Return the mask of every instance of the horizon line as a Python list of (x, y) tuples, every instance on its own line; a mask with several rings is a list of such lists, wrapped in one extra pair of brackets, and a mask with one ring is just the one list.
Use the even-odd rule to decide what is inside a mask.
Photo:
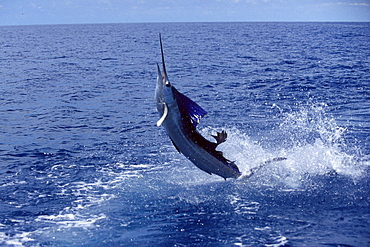
[(24, 24), (0, 24), (0, 27), (13, 26), (41, 26), (62, 25), (93, 25), (116, 24), (169, 24), (173, 24), (178, 23), (176, 24), (185, 23), (183, 24), (190, 23), (370, 23), (370, 21), (350, 20), (341, 20), (339, 21), (327, 20), (301, 21), (303, 20), (297, 21), (288, 20), (286, 21), (167, 21), (169, 22), (163, 21), (155, 21), (145, 22), (147, 21), (139, 22), (89, 22), (83, 23), (85, 22), (77, 23), (46, 23)]

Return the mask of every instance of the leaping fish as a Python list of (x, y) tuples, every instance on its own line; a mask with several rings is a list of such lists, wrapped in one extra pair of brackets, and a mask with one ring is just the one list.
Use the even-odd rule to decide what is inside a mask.
[(226, 180), (228, 178), (237, 178), (242, 175), (235, 163), (225, 158), (222, 152), (216, 150), (218, 145), (226, 141), (228, 134), (224, 131), (219, 132), (214, 136), (212, 135), (216, 142), (211, 142), (206, 139), (198, 132), (196, 128), (200, 120), (207, 112), (196, 103), (186, 96), (178, 91), (170, 82), (167, 75), (162, 42), (161, 35), (159, 35), (162, 60), (162, 71), (157, 63), (158, 74), (155, 94), (155, 98), (160, 118), (157, 123), (157, 126), (163, 126), (176, 149), (181, 153), (200, 169), (210, 174), (215, 174), (222, 177)]

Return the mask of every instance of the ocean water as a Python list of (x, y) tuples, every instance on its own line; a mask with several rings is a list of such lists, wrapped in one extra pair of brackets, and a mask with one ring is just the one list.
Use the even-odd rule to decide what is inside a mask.
[[(0, 32), (0, 246), (6, 246), (338, 246), (370, 246), (370, 23), (157, 23), (142, 24), (61, 25), (43, 26), (1, 26)], [(269, 164), (248, 179), (228, 180), (202, 172), (175, 150), (162, 128), (154, 125), (159, 118), (153, 99), (157, 73), (156, 64), (161, 62), (158, 33), (162, 33), (168, 75), (173, 85), (209, 112), (197, 128), (207, 138), (218, 131), (227, 130), (229, 139), (219, 146), (227, 159), (234, 160), (244, 174), (268, 159), (283, 156), (288, 160)]]

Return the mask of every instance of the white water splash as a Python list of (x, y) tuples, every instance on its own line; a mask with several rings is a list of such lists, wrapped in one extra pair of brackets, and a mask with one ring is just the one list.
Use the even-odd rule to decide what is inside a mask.
[[(325, 113), (326, 108), (326, 104), (314, 104), (295, 112), (283, 114), (278, 128), (274, 129), (271, 135), (279, 137), (278, 140), (274, 139), (274, 143), (269, 146), (274, 146), (273, 151), (263, 147), (259, 140), (254, 140), (245, 134), (241, 130), (234, 128), (226, 128), (228, 135), (228, 139), (226, 143), (220, 145), (218, 149), (221, 150), (228, 159), (235, 160), (239, 168), (247, 178), (250, 173), (251, 169), (254, 169), (264, 162), (277, 157), (283, 157), (287, 158), (286, 160), (272, 163), (261, 169), (258, 173), (263, 174), (262, 179), (265, 179), (264, 183), (275, 183), (277, 181), (293, 188), (297, 188), (306, 180), (310, 177), (336, 174), (349, 177), (355, 181), (359, 179), (363, 176), (366, 167), (370, 163), (363, 158), (355, 145), (350, 147), (346, 144), (344, 137), (346, 133), (346, 129), (338, 125), (333, 117)], [(205, 136), (209, 136), (220, 130), (212, 128), (204, 128), (201, 133)]]

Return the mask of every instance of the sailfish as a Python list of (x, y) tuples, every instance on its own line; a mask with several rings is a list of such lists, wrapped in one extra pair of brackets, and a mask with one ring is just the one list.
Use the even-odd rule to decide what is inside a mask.
[(235, 163), (225, 158), (221, 151), (216, 150), (218, 145), (226, 141), (227, 137), (226, 131), (217, 132), (217, 134), (211, 136), (216, 140), (213, 143), (205, 138), (198, 132), (196, 127), (199, 123), (201, 118), (205, 116), (207, 112), (188, 97), (177, 90), (170, 82), (166, 70), (161, 34), (159, 35), (162, 63), (162, 72), (158, 63), (157, 65), (158, 74), (155, 94), (155, 98), (160, 118), (157, 123), (157, 126), (163, 126), (176, 149), (200, 169), (209, 174), (215, 174), (225, 179), (230, 178), (238, 178), (242, 174)]

